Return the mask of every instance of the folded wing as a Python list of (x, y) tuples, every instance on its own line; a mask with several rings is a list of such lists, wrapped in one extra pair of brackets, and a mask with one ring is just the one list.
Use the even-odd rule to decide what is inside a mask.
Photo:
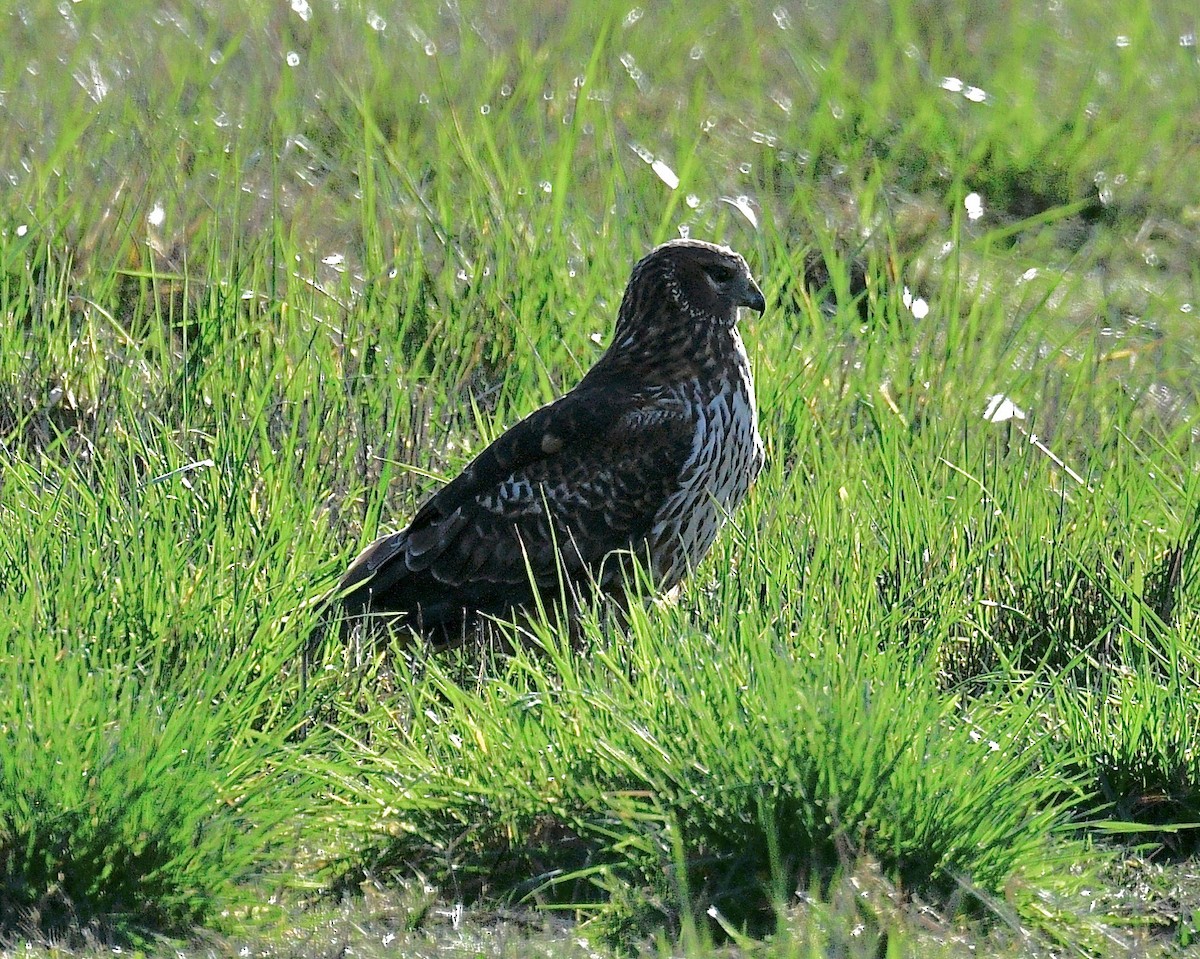
[(602, 560), (616, 550), (642, 550), (658, 509), (676, 487), (696, 431), (684, 403), (670, 394), (643, 389), (630, 392), (617, 384), (582, 384), (575, 390), (516, 424), (474, 459), (465, 470), (423, 505), (407, 528), (374, 541), (355, 561), (342, 579), (341, 592), (347, 617), (370, 611), (404, 614), (419, 632), (451, 634), (467, 628), (480, 614), (503, 615), (534, 602), (534, 586), (548, 603), (558, 597), (563, 585), (585, 589), (598, 577), (602, 589), (617, 585), (619, 568)]

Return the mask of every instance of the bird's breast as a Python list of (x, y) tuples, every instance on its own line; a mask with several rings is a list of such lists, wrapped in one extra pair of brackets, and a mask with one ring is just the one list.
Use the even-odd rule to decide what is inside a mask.
[(742, 351), (737, 363), (729, 364), (724, 374), (707, 381), (694, 380), (681, 391), (694, 424), (692, 449), (682, 471), (677, 489), (669, 496), (657, 514), (649, 542), (655, 575), (662, 588), (671, 588), (706, 555), (722, 525), (743, 500), (763, 464), (764, 457), (748, 360)]

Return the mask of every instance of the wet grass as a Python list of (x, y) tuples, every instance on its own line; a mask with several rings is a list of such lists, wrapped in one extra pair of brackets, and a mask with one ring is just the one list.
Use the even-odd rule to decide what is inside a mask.
[[(712, 952), (813, 956), (1185, 953), (1199, 937), (1194, 825), (1200, 821), (1196, 419), (1199, 89), (1194, 14), (1186, 4), (1010, 4), (1000, 12), (934, 3), (741, 6), (538, 8), (330, 3), (243, 6), (214, 0), (178, 8), (143, 3), (16, 6), (0, 30), (0, 456), (0, 883), (0, 941), (62, 952), (138, 946), (208, 954)], [(625, 629), (587, 620), (582, 655), (535, 622), (516, 655), (390, 656), (363, 664), (329, 641), (300, 669), (321, 596), (362, 543), (392, 524), (507, 424), (572, 385), (602, 350), (630, 266), (651, 244), (681, 233), (726, 241), (746, 254), (768, 297), (769, 313), (747, 325), (769, 462), (754, 494), (675, 603), (640, 606)]]

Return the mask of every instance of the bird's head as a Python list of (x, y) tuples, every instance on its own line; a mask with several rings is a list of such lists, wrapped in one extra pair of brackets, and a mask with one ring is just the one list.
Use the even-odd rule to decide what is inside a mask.
[(747, 307), (762, 313), (765, 309), (765, 300), (743, 257), (729, 248), (698, 240), (682, 239), (667, 242), (655, 248), (635, 265), (618, 314), (616, 340), (638, 336), (648, 324), (685, 324), (694, 331), (697, 326), (732, 327), (737, 321), (739, 307)]

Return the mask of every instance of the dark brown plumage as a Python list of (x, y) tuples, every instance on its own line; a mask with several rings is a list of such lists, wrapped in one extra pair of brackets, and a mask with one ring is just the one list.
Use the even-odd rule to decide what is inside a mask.
[(547, 608), (562, 596), (565, 585), (575, 594), (619, 591), (625, 573), (615, 551), (647, 561), (656, 587), (669, 590), (704, 556), (725, 519), (740, 503), (764, 462), (749, 362), (736, 327), (739, 306), (762, 312), (766, 303), (743, 258), (727, 248), (692, 240), (677, 240), (659, 246), (636, 264), (620, 307), (613, 343), (573, 390), (517, 423), (477, 456), (461, 474), (426, 501), (406, 528), (375, 540), (349, 567), (338, 588), (347, 623), (368, 613), (388, 613), (435, 641), (457, 640), (487, 616), (506, 616), (535, 604), (534, 583)]

